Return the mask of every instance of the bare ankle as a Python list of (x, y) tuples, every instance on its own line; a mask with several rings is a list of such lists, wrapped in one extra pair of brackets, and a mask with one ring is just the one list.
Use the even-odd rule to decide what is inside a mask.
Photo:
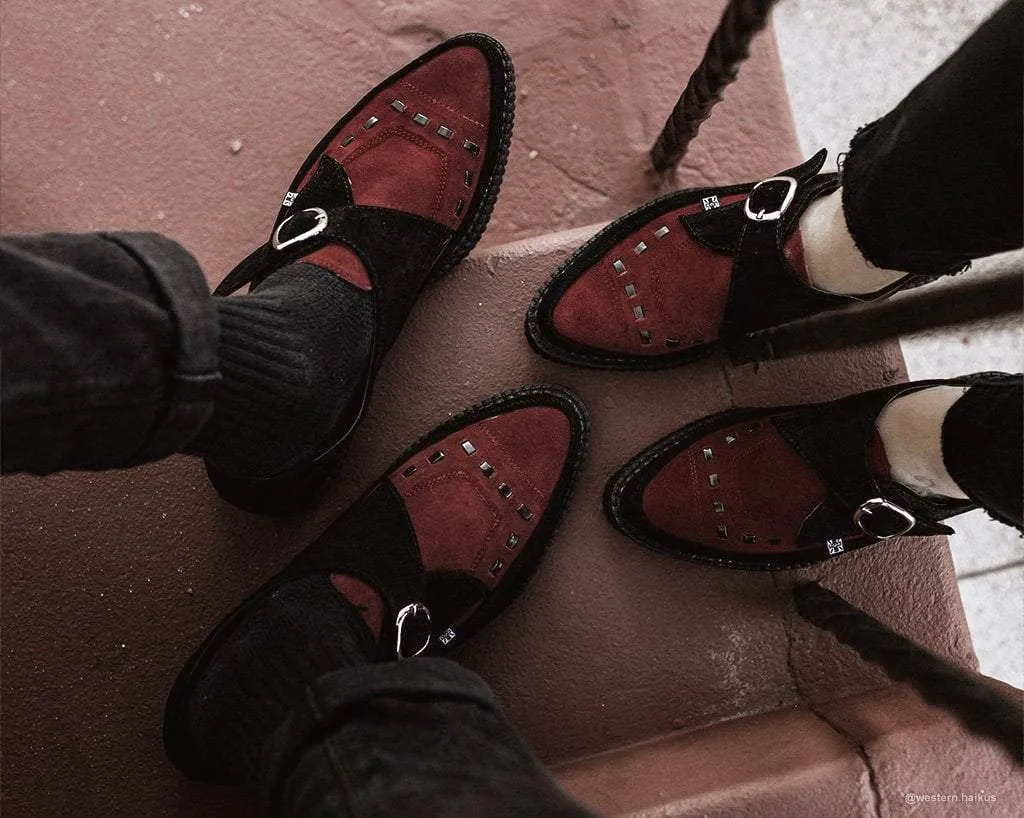
[(946, 470), (942, 454), (942, 423), (949, 408), (967, 391), (967, 387), (955, 386), (936, 386), (899, 397), (889, 403), (878, 417), (876, 427), (883, 444), (893, 479), (924, 496), (942, 496), (955, 499), (969, 499)]
[(842, 187), (833, 192), (812, 202), (801, 216), (800, 227), (807, 273), (812, 286), (825, 292), (840, 295), (870, 295), (898, 281), (907, 274), (875, 267), (864, 258), (848, 230), (842, 206)]

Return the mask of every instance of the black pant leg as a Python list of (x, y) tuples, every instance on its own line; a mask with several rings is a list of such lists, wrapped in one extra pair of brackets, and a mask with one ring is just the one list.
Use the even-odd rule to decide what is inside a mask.
[(10, 236), (0, 242), (0, 470), (44, 474), (63, 469), (124, 467), (159, 458), (181, 449), (200, 429), (210, 413), (217, 379), (217, 315), (201, 270), (191, 255), (170, 239), (150, 233), (111, 233), (107, 234)]
[(270, 814), (284, 818), (337, 818), (344, 815), (365, 818), (540, 818), (585, 818), (592, 815), (558, 787), (506, 720), (488, 688), (478, 677), (453, 662), (439, 659), (414, 659), (345, 669), (322, 677), (308, 689), (303, 706), (277, 731), (265, 750), (265, 801)]
[(1024, 0), (1009, 0), (944, 63), (913, 90), (894, 110), (856, 134), (843, 168), (843, 205), (850, 232), (867, 260), (880, 267), (925, 274), (948, 272), (969, 260), (1020, 247), (1024, 241), (1024, 205), (1022, 189), (1022, 64)]
[(1024, 478), (1021, 473), (1024, 450), (1024, 391), (1021, 376), (1016, 376), (1003, 383), (979, 384), (970, 388), (948, 411), (942, 430), (943, 459), (949, 473), (965, 493), (998, 520), (1021, 529), (1024, 500)]

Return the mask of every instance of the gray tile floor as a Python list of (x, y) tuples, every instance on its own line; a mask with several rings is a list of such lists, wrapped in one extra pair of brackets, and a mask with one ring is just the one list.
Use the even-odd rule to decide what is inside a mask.
[[(827, 146), (832, 156), (845, 149), (854, 129), (882, 115), (952, 52), (999, 4), (998, 0), (852, 0), (840, 4), (832, 0), (781, 0), (775, 10), (775, 25), (800, 142), (806, 154)], [(963, 602), (982, 672), (1024, 688), (1024, 542), (1016, 531), (992, 521), (979, 510), (956, 520), (957, 535), (950, 538)], [(901, 343), (911, 379), (948, 376), (986, 370), (1021, 371), (1024, 348), (1024, 330), (1019, 316), (1010, 319), (903, 338)], [(1024, 254), (1016, 252), (977, 263), (973, 275), (1011, 266), (1024, 268)]]

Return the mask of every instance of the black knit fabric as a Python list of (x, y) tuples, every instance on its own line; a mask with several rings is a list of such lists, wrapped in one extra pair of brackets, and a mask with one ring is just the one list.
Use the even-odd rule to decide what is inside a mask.
[(224, 771), (234, 782), (256, 784), (263, 743), (298, 704), (308, 686), (324, 673), (369, 662), (377, 647), (359, 612), (334, 587), (326, 574), (293, 580), (254, 605), (216, 655), (197, 684), (190, 702), (189, 729), (207, 764)]
[(279, 473), (303, 459), (315, 455), (329, 443), (340, 415), (351, 400), (359, 401), (371, 353), (373, 329), (372, 296), (322, 268), (297, 262), (274, 273), (251, 295), (215, 299), (220, 323), (219, 362), (222, 382), (216, 394), (213, 417), (188, 450), (206, 457), (223, 473), (241, 477), (266, 477)]
[(946, 413), (942, 431), (943, 460), (950, 475), (966, 494), (998, 520), (1021, 529), (1024, 488), (1022, 484), (1022, 455), (1024, 451), (1024, 419), (1022, 379), (1018, 376), (1003, 383), (974, 385)]

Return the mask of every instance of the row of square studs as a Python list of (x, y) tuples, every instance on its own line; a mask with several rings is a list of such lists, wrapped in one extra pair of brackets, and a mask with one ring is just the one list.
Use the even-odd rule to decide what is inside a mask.
[[(471, 140), (465, 139), (462, 147), (471, 155), (478, 156), (480, 150), (479, 145)], [(420, 126), (425, 127), (430, 123), (430, 117), (418, 111), (411, 118), (413, 122)], [(454, 135), (454, 130), (446, 125), (440, 124), (435, 132), (443, 138), (450, 140)], [(408, 107), (402, 100), (394, 99), (389, 106), (402, 115)], [(381, 120), (376, 116), (370, 116), (363, 124), (363, 129), (368, 131), (378, 124)], [(473, 174), (472, 170), (465, 170), (464, 175), (464, 186), (470, 189), (473, 183)], [(349, 134), (340, 141), (340, 147), (348, 147), (357, 137), (353, 134)], [(461, 215), (465, 205), (465, 200), (460, 198), (455, 206), (455, 215)]]
[[(510, 551), (514, 551), (520, 543), (520, 536), (513, 531), (506, 540), (506, 548)], [(493, 478), (496, 473), (495, 468), (485, 460), (479, 464), (480, 471), (489, 479)], [(508, 499), (512, 496), (513, 490), (507, 483), (499, 482), (496, 490), (503, 498)], [(477, 452), (476, 446), (467, 438), (459, 444), (466, 455), (471, 456)], [(523, 520), (529, 522), (533, 517), (532, 511), (524, 504), (519, 504), (517, 511)], [(427, 458), (428, 464), (436, 464), (445, 459), (445, 451), (437, 450)], [(402, 476), (406, 479), (412, 478), (418, 469), (414, 463), (402, 471)], [(504, 566), (504, 562), (497, 558), (490, 568), (491, 575), (497, 575)]]
[[(708, 473), (708, 481), (710, 488), (716, 488), (720, 486), (720, 476), (716, 473)], [(713, 509), (715, 513), (724, 513), (726, 509), (723, 501), (719, 499), (713, 499)], [(728, 527), (724, 524), (716, 525), (716, 531), (719, 538), (728, 539)], [(752, 544), (757, 543), (757, 535), (752, 533), (745, 533), (742, 537), (743, 543)], [(710, 463), (713, 459), (713, 447), (704, 447), (702, 453), (705, 461)], [(727, 434), (724, 438), (726, 444), (730, 445), (735, 444), (738, 439), (736, 435)], [(776, 535), (767, 538), (767, 542), (772, 545), (777, 545), (781, 543), (781, 538)], [(747, 432), (755, 432), (762, 426), (758, 421), (747, 426)]]
[[(612, 262), (612, 268), (618, 278), (624, 276), (628, 271), (625, 263), (620, 258)], [(643, 321), (646, 317), (646, 313), (642, 304), (636, 304), (631, 308), (635, 321)], [(653, 335), (651, 331), (646, 329), (640, 329), (639, 333), (641, 344), (646, 346), (653, 343)], [(630, 282), (624, 285), (624, 291), (629, 300), (638, 296), (638, 289), (635, 283)], [(656, 239), (664, 238), (670, 231), (668, 225), (663, 225), (654, 230), (653, 234)], [(649, 249), (648, 243), (641, 241), (632, 249), (635, 255), (640, 256)], [(665, 338), (665, 347), (672, 348), (680, 346), (681, 341), (677, 338)]]

